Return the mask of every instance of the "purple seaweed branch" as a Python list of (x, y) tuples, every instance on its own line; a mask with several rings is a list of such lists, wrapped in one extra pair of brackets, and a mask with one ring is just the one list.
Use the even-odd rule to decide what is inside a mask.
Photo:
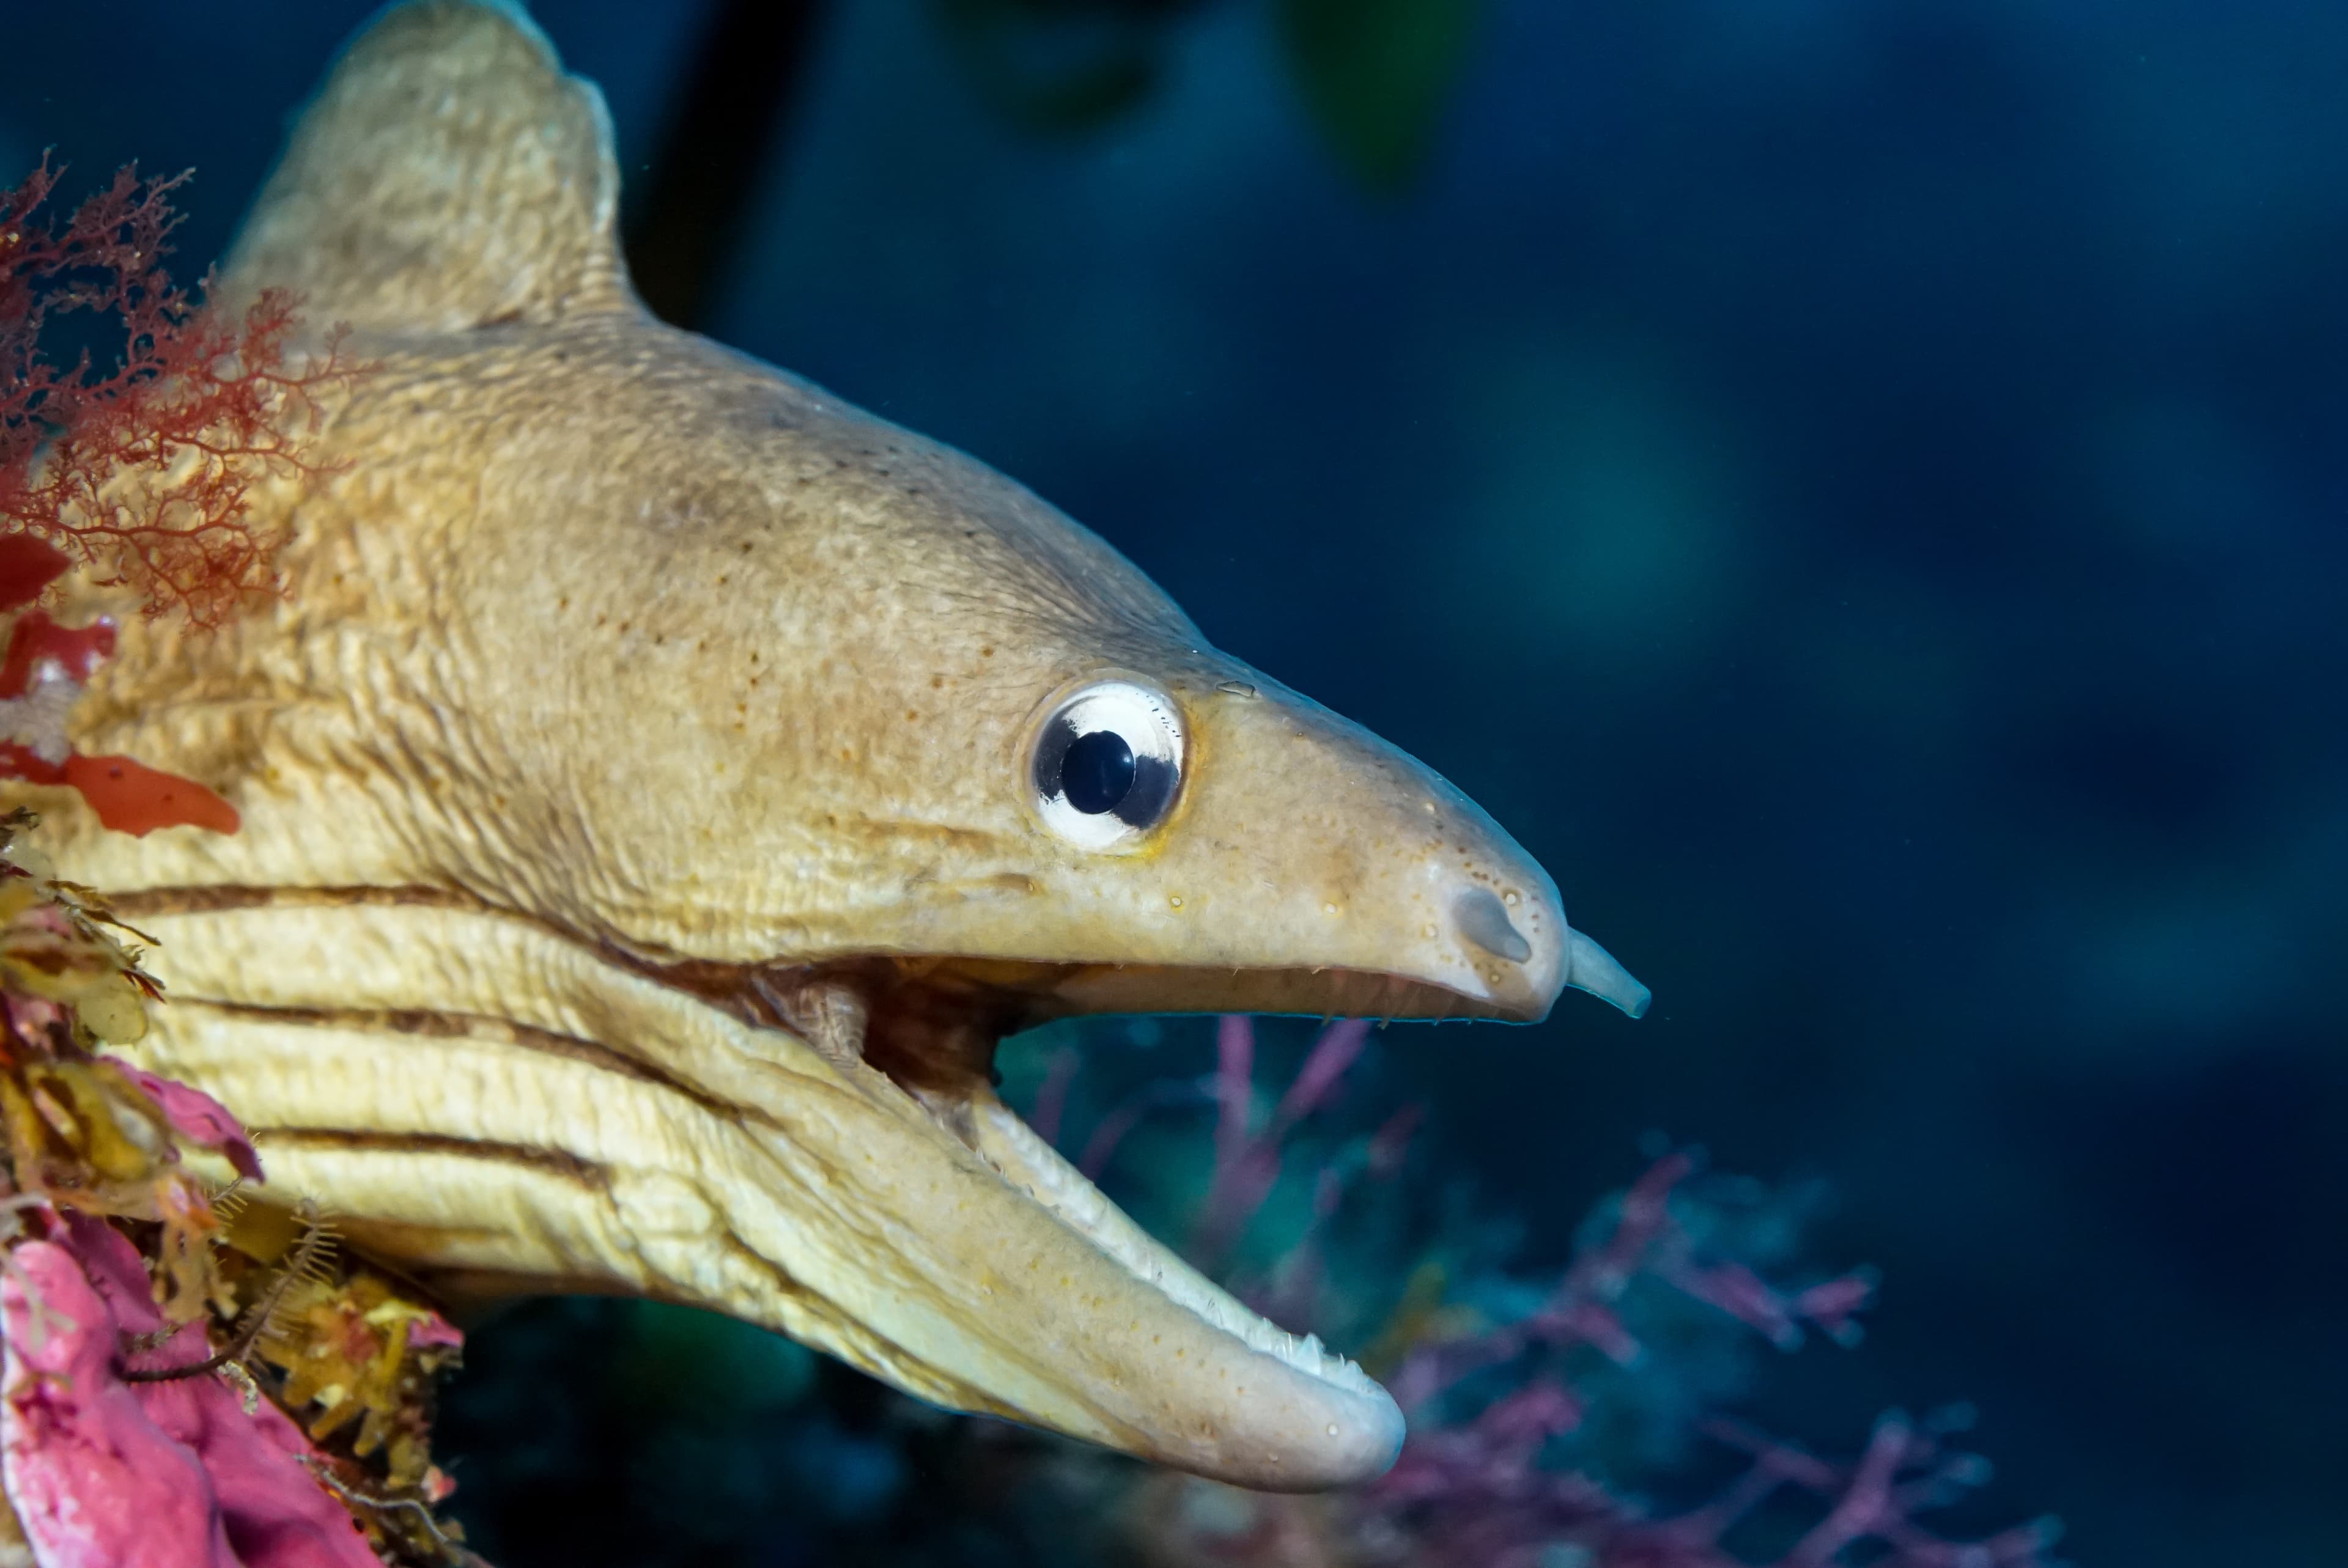
[[(1872, 1271), (1858, 1268), (1815, 1283), (1782, 1286), (1707, 1240), (1688, 1221), (1704, 1201), (1686, 1194), (1701, 1156), (1683, 1148), (1658, 1157), (1590, 1228), (1565, 1269), (1530, 1310), (1499, 1322), (1435, 1313), (1402, 1350), (1386, 1378), (1410, 1425), (1394, 1470), (1331, 1512), (1301, 1512), (1290, 1500), (1260, 1500), (1245, 1531), (1192, 1542), (1200, 1558), (1244, 1563), (1292, 1558), (1301, 1530), (1323, 1538), (1322, 1557), (1414, 1568), (2052, 1568), (2056, 1522), (2040, 1519), (1969, 1542), (1935, 1534), (1917, 1516), (1948, 1506), (1988, 1480), (1989, 1461), (1948, 1445), (1952, 1424), (1885, 1414), (1857, 1458), (1838, 1462), (1721, 1415), (1700, 1418), (1694, 1430), (1743, 1460), (1735, 1477), (1696, 1507), (1661, 1513), (1560, 1455), (1560, 1441), (1583, 1430), (1596, 1398), (1590, 1368), (1608, 1365), (1628, 1377), (1671, 1377), (1672, 1348), (1651, 1346), (1634, 1326), (1634, 1293), (1662, 1291), (1721, 1315), (1785, 1351), (1816, 1333), (1848, 1347), (1877, 1287)], [(1203, 1079), (1150, 1083), (1109, 1111), (1091, 1132), (1080, 1164), (1097, 1176), (1137, 1126), (1169, 1111), (1212, 1109), (1213, 1163), (1186, 1250), (1203, 1269), (1224, 1276), (1240, 1242), (1279, 1183), (1292, 1138), (1333, 1102), (1365, 1049), (1369, 1025), (1357, 1020), (1326, 1027), (1285, 1089), (1270, 1100), (1255, 1091), (1255, 1034), (1246, 1018), (1220, 1020), (1215, 1070)], [(1301, 1327), (1322, 1296), (1323, 1231), (1362, 1178), (1394, 1175), (1420, 1116), (1415, 1105), (1313, 1171), (1310, 1222), (1277, 1265), (1275, 1289), (1254, 1292), (1256, 1305)], [(1053, 1061), (1035, 1105), (1038, 1131), (1056, 1135), (1065, 1118), (1077, 1058), (1068, 1051)], [(1727, 1543), (1736, 1533), (1779, 1542), (1776, 1555), (1754, 1557)]]

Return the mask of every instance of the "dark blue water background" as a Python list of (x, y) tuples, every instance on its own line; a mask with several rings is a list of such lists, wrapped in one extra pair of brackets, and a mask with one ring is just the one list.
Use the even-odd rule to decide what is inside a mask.
[[(1825, 1175), (1842, 1195), (1821, 1253), (1880, 1264), (1889, 1283), (1865, 1352), (1811, 1367), (1787, 1397), (1846, 1432), (1884, 1404), (1976, 1400), (2003, 1518), (2057, 1510), (2083, 1562), (2156, 1565), (2340, 1562), (2348, 1248), (2348, 8), (2313, 4), (1553, 3), (1498, 5), (1417, 186), (1395, 200), (1367, 193), (1317, 138), (1251, 5), (1177, 29), (1160, 90), (1097, 135), (1039, 142), (983, 107), (917, 5), (850, 0), (827, 28), (712, 307), (716, 334), (1006, 468), (1104, 534), (1170, 589), (1215, 641), (1426, 758), (1478, 798), (1557, 875), (1571, 913), (1656, 990), (1643, 1023), (1574, 998), (1548, 1024), (1390, 1036), (1456, 1166), (1522, 1212), (1549, 1252), (1652, 1128), (1702, 1141), (1735, 1169)], [(0, 176), (54, 145), (87, 181), (127, 160), (199, 170), (181, 252), (191, 272), (223, 245), (294, 106), (366, 6), (322, 0), (157, 4), (8, 6)], [(548, 0), (535, 8), (572, 67), (605, 86), (632, 168), (646, 160), (700, 17), (697, 7)]]

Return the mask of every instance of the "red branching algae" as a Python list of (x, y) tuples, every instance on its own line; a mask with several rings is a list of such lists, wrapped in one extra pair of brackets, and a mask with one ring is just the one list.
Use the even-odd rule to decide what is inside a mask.
[[(132, 168), (85, 201), (61, 227), (35, 219), (58, 179), (46, 159), (17, 189), (0, 196), (0, 534), (28, 537), (108, 570), (139, 595), (148, 614), (175, 613), (198, 627), (216, 627), (247, 600), (276, 589), (273, 558), (283, 537), (253, 521), (251, 492), (266, 477), (314, 477), (299, 441), (321, 421), (320, 395), (354, 374), (335, 335), (320, 356), (291, 367), (286, 355), (299, 302), (284, 291), (264, 291), (237, 321), (223, 321), (173, 283), (160, 264), (179, 218), (166, 199), (188, 176), (143, 180)], [(63, 367), (44, 357), (41, 337), (53, 318), (78, 310), (117, 316), (125, 331), (120, 362), (108, 373), (93, 373), (87, 354)], [(9, 572), (0, 569), (0, 602), (10, 598)]]
[[(297, 299), (283, 291), (264, 291), (237, 320), (224, 320), (173, 284), (160, 264), (179, 219), (166, 198), (188, 177), (146, 180), (127, 168), (60, 225), (37, 219), (58, 178), (46, 159), (18, 188), (0, 195), (0, 613), (19, 612), (0, 671), (0, 775), (77, 789), (108, 828), (137, 835), (182, 824), (234, 833), (239, 815), (211, 788), (118, 755), (80, 756), (65, 741), (65, 715), (98, 663), (113, 651), (115, 627), (104, 619), (79, 629), (58, 625), (36, 603), (77, 559), (107, 574), (99, 585), (130, 589), (147, 616), (171, 614), (203, 630), (216, 628), (245, 602), (278, 589), (273, 559), (283, 536), (253, 520), (252, 488), (272, 477), (308, 482), (319, 475), (300, 445), (322, 420), (321, 395), (355, 374), (332, 333), (321, 356), (288, 365)], [(122, 354), (110, 371), (94, 371), (87, 353), (64, 366), (45, 356), (42, 337), (57, 317), (80, 310), (120, 323)]]

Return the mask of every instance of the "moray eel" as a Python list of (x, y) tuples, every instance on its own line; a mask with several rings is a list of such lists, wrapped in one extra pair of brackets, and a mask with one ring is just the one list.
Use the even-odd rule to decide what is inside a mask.
[(263, 520), (289, 528), (283, 596), (213, 634), (135, 617), (72, 716), (74, 743), (206, 782), (242, 812), (240, 832), (104, 833), (70, 796), (36, 790), (54, 856), (151, 935), (170, 999), (134, 1056), (221, 1096), (255, 1132), (274, 1191), (314, 1196), (353, 1240), (458, 1302), (555, 1290), (622, 1291), (718, 1309), (786, 1333), (937, 1404), (1017, 1419), (1246, 1486), (1302, 1491), (1364, 1481), (1391, 1462), (1402, 1433), (1394, 1402), (1354, 1365), (1263, 1321), (1138, 1230), (991, 1092), (997, 1040), (1042, 1020), (1113, 1011), (1259, 1010), (1403, 1019), (1540, 1020), (1569, 984), (1639, 1012), (1646, 991), (1567, 920), (1552, 880), (1478, 807), (1424, 765), (1215, 649), (1151, 582), (1097, 537), (990, 468), (644, 312), (614, 244), (617, 176), (603, 103), (511, 5), (428, 0), (392, 8), (352, 43), (294, 130), (215, 290), (229, 303), (268, 285), (295, 289), (376, 367), (334, 402), (314, 446), (322, 476), (255, 492)]

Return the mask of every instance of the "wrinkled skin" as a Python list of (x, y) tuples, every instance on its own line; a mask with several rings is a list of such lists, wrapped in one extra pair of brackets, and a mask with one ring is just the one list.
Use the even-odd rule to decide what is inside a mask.
[[(1004, 1415), (1250, 1485), (1301, 1489), (1358, 1481), (1389, 1463), (1401, 1432), (1392, 1401), (1357, 1370), (1263, 1324), (1144, 1237), (996, 1102), (986, 1071), (1001, 1034), (1072, 1012), (1240, 1009), (1534, 1020), (1572, 983), (1639, 1010), (1645, 992), (1566, 920), (1552, 881), (1476, 806), (1417, 762), (1208, 646), (1175, 605), (1102, 541), (987, 467), (642, 313), (612, 238), (617, 184), (601, 100), (509, 9), (429, 0), (392, 10), (353, 46), (302, 120), (232, 260), (223, 294), (290, 285), (379, 366), (333, 407), (314, 453), (332, 471), (304, 500), (291, 483), (259, 498), (292, 521), (285, 598), (214, 636), (134, 620), (75, 716), (75, 743), (200, 779), (235, 803), (242, 831), (104, 835), (68, 798), (42, 796), (65, 874), (117, 891), (172, 995), (141, 1060), (222, 1097), (255, 1132), (276, 1188), (316, 1197), (364, 1245), (461, 1299), (532, 1289), (623, 1290), (717, 1307), (798, 1337), (941, 1404)], [(1038, 807), (1033, 754), (1058, 699), (1110, 677), (1156, 692), (1184, 733), (1179, 787), (1162, 818), (1107, 850), (1072, 843)]]

